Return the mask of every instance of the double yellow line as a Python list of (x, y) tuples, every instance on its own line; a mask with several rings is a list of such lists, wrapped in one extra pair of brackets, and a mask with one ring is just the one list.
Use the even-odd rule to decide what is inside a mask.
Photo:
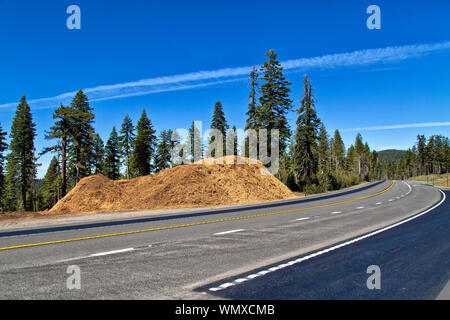
[(393, 183), (386, 189), (380, 192), (367, 196), (345, 201), (303, 208), (289, 210), (270, 213), (266, 213), (230, 218), (198, 222), (193, 223), (169, 226), (124, 232), (100, 235), (85, 237), (44, 242), (20, 245), (5, 247), (0, 247), (0, 250), (6, 250), (30, 247), (69, 242), (93, 239), (103, 238), (122, 235), (134, 234), (153, 231), (164, 230), (186, 227), (202, 225), (222, 222), (254, 218), (258, 217), (274, 215), (286, 213), (295, 212), (320, 208), (338, 205), (357, 201), (377, 196), (384, 193), (390, 189), (396, 184), (394, 180)]

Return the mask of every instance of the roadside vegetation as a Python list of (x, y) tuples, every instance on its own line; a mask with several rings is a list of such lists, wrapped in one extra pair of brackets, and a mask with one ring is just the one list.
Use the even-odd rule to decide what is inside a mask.
[(416, 181), (420, 181), (438, 187), (450, 188), (450, 178), (449, 174), (433, 174), (429, 175), (417, 176), (409, 178), (409, 180)]
[[(35, 125), (30, 108), (24, 95), (17, 106), (9, 134), (0, 127), (0, 206), (2, 212), (21, 211), (29, 212), (50, 209), (74, 187), (82, 178), (100, 173), (112, 180), (127, 179), (152, 174), (173, 166), (170, 161), (172, 150), (180, 141), (171, 141), (173, 130), (169, 128), (157, 134), (145, 108), (136, 124), (126, 114), (120, 127), (113, 126), (106, 144), (95, 130), (95, 113), (86, 94), (79, 89), (69, 106), (59, 105), (53, 112), (54, 123), (46, 133), (49, 146), (43, 150), (36, 150), (34, 142), (36, 136)], [(270, 149), (271, 129), (278, 129), (280, 133), (280, 169), (275, 176), (297, 194), (311, 194), (346, 188), (363, 182), (384, 179), (408, 179), (414, 176), (432, 174), (441, 176), (448, 171), (450, 164), (449, 138), (441, 136), (419, 136), (416, 144), (406, 151), (385, 152), (381, 155), (370, 147), (358, 133), (353, 144), (346, 147), (337, 129), (330, 135), (317, 113), (313, 86), (307, 75), (298, 81), (303, 88), (303, 95), (295, 99), (290, 96), (291, 82), (286, 79), (276, 53), (270, 49), (266, 54), (266, 61), (260, 67), (254, 67), (249, 76), (248, 108), (246, 114), (246, 130), (253, 129), (257, 132), (264, 129), (269, 133), (267, 145)], [(222, 103), (218, 100), (214, 107), (210, 128), (221, 130), (225, 139), (230, 126), (227, 121)], [(189, 140), (197, 152), (192, 157), (197, 161), (213, 141), (212, 138), (206, 145), (194, 135), (198, 128), (190, 119)], [(39, 156), (48, 153), (54, 154), (44, 179), (36, 179)], [(297, 116), (295, 129), (290, 127), (287, 116), (293, 109)], [(234, 155), (249, 156), (248, 147), (245, 154), (240, 154), (241, 147), (234, 139)]]

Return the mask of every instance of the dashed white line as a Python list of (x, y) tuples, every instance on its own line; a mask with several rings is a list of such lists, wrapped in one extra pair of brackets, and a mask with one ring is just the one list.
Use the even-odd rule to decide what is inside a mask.
[(213, 234), (215, 235), (221, 235), (233, 233), (238, 232), (244, 231), (244, 229), (234, 229), (236, 230), (232, 230), (216, 233)]
[(381, 205), (383, 203), (381, 202), (377, 202), (376, 205)]
[(360, 210), (358, 209), (363, 209), (365, 208), (361, 206), (356, 208), (357, 209)]
[(331, 214), (339, 214), (343, 212), (341, 211), (333, 211), (335, 212), (331, 212)]
[(132, 251), (136, 249), (133, 248), (125, 248), (127, 249), (113, 250), (115, 251), (102, 252), (89, 255), (91, 257), (103, 256), (108, 255), (119, 253)]
[(304, 218), (300, 218), (292, 220), (290, 221), (302, 221), (310, 219), (309, 217), (302, 217)]
[(442, 197), (441, 201), (432, 207), (416, 215), (391, 225), (367, 234), (359, 237), (331, 247), (305, 256), (271, 268), (261, 271), (257, 273), (248, 275), (247, 277), (238, 279), (240, 281), (234, 280), (236, 281), (226, 283), (216, 287), (209, 288), (209, 291), (217, 291), (225, 289), (231, 286), (234, 286), (245, 281), (244, 279), (253, 279), (259, 277), (268, 273), (276, 271), (292, 265), (297, 264), (302, 262), (335, 250), (349, 245), (391, 229), (408, 222), (428, 213), (441, 205), (446, 199), (446, 195), (441, 191)]

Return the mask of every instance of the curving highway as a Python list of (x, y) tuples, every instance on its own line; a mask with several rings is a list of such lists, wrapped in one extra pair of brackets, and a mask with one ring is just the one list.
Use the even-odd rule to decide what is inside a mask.
[[(343, 191), (317, 196), (265, 203), (205, 209), (173, 210), (129, 216), (123, 214), (99, 215), (102, 219), (94, 221), (91, 215), (74, 221), (69, 219), (32, 227), (0, 229), (0, 299), (11, 299), (259, 299), (434, 299), (440, 294), (450, 277), (450, 212), (447, 193), (433, 187), (413, 182), (395, 181), (382, 181)], [(365, 271), (369, 265), (378, 265), (381, 270), (381, 290), (369, 290), (365, 284), (369, 274)], [(66, 288), (67, 268), (72, 264), (81, 269), (81, 289), (70, 290)]]

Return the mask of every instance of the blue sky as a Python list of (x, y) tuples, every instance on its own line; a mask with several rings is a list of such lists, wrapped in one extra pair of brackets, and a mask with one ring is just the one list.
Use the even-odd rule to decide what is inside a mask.
[[(119, 127), (127, 112), (136, 122), (145, 107), (157, 131), (169, 128), (187, 128), (193, 120), (203, 121), (204, 128), (209, 125), (214, 105), (218, 99), (222, 102), (228, 123), (244, 128), (248, 93), (247, 72), (251, 66), (263, 64), (267, 49), (274, 49), (286, 67), (286, 76), (292, 82), (291, 95), (297, 109), (301, 96), (303, 74), (307, 73), (315, 89), (318, 113), (330, 133), (339, 128), (348, 148), (358, 131), (373, 149), (399, 148), (404, 149), (413, 145), (417, 134), (442, 134), (450, 137), (450, 42), (449, 1), (437, 0), (430, 4), (424, 1), (217, 1), (213, 0), (147, 1), (129, 0), (125, 2), (91, 1), (34, 1), (0, 0), (0, 124), (9, 132), (15, 107), (22, 94), (26, 94), (37, 126), (36, 148), (39, 153), (48, 142), (44, 138), (45, 131), (52, 125), (52, 112), (62, 102), (68, 105), (74, 92), (81, 88), (86, 90), (96, 114), (96, 129), (106, 142), (113, 125)], [(81, 9), (81, 30), (68, 30), (66, 26), (66, 7), (76, 3)], [(373, 3), (381, 8), (381, 30), (369, 30), (366, 26), (366, 8)], [(51, 155), (40, 158), (39, 178), (44, 175)], [(293, 111), (288, 117), (294, 129), (296, 115)]]

